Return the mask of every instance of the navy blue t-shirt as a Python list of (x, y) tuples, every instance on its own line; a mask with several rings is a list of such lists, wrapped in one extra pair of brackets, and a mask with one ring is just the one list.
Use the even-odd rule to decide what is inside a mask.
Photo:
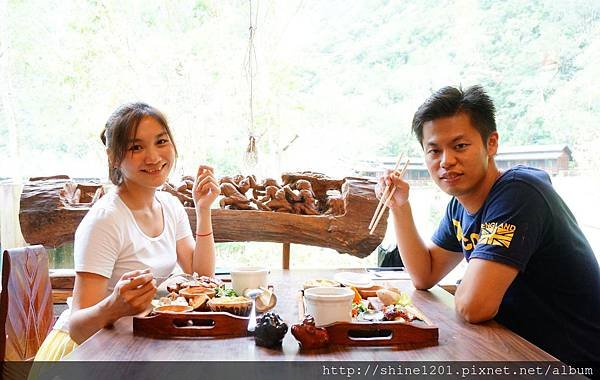
[(504, 296), (495, 319), (502, 324), (559, 359), (569, 363), (581, 361), (600, 362), (600, 269), (592, 250), (571, 212), (552, 186), (549, 176), (542, 170), (521, 166), (516, 166), (502, 174), (495, 183), (482, 207), (474, 214), (469, 214), (454, 197), (449, 203), (445, 215), (432, 239), (436, 245), (447, 250), (463, 253), (467, 261), (473, 258), (495, 261), (515, 267), (520, 271)]

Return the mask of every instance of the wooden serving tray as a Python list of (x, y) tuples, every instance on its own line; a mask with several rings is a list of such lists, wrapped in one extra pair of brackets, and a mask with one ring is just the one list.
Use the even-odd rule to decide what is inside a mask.
[(330, 325), (324, 326), (328, 333), (331, 344), (350, 346), (401, 346), (407, 348), (416, 348), (438, 345), (438, 328), (434, 326), (420, 326), (416, 325), (412, 322), (407, 323), (392, 321), (385, 321), (383, 322), (337, 322)]
[[(438, 345), (439, 330), (419, 309), (412, 305), (407, 308), (422, 320), (410, 322), (390, 321), (368, 322), (370, 321), (336, 322), (329, 325), (323, 326), (328, 332), (330, 344), (346, 346), (394, 346), (408, 349), (425, 347)], [(300, 321), (304, 318), (305, 313), (303, 292), (300, 290), (298, 304)]]
[(185, 313), (173, 313), (149, 314), (145, 316), (137, 317), (133, 317), (133, 329), (134, 335), (138, 335), (159, 338), (188, 337), (201, 337), (246, 336), (250, 317), (241, 317), (225, 312), (189, 312)]

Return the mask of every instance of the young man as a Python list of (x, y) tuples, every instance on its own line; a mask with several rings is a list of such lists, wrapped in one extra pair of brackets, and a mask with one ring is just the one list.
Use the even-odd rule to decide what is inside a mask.
[(519, 165), (504, 172), (497, 168), (494, 157), (498, 149), (499, 136), (495, 125), (495, 108), (492, 101), (480, 86), (474, 86), (465, 91), (447, 86), (433, 94), (415, 113), (412, 128), (423, 148), (429, 173), (436, 184), (445, 192), (453, 196), (431, 242), (425, 243), (417, 233), (409, 202), (409, 185), (395, 172), (381, 178), (376, 191), (379, 198), (386, 184), (397, 186), (390, 207), (401, 257), (417, 289), (430, 289), (465, 257), (469, 264), (455, 295), (456, 310), (466, 320), (473, 323), (494, 319), (561, 360), (569, 363), (600, 362), (600, 273), (599, 266), (590, 246), (569, 209), (553, 188), (549, 177), (544, 171)]

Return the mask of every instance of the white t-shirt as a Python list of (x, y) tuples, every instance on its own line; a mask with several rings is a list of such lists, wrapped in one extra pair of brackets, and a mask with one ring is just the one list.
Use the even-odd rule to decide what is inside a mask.
[[(176, 242), (192, 234), (189, 220), (184, 208), (179, 201), (169, 193), (157, 191), (155, 197), (161, 203), (164, 225), (162, 233), (156, 237), (150, 237), (143, 232), (137, 224), (131, 212), (115, 191), (113, 190), (98, 200), (88, 212), (78, 227), (75, 234), (74, 251), (75, 271), (94, 273), (109, 279), (108, 291), (111, 292), (123, 274), (130, 271), (149, 268), (155, 277), (165, 277), (172, 273), (177, 263)], [(66, 310), (53, 327), (56, 329), (66, 330), (70, 310)]]

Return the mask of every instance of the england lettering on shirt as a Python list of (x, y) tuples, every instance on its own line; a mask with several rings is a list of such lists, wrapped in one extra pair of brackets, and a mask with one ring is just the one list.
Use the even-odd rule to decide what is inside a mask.
[(479, 242), (481, 244), (485, 244), (501, 246), (507, 248), (509, 247), (513, 237), (516, 230), (516, 226), (506, 223), (501, 223), (492, 222), (488, 223), (481, 223), (481, 238)]
[(459, 220), (453, 219), (452, 222), (455, 228), (457, 240), (460, 242), (465, 251), (470, 251), (478, 244), (485, 244), (501, 246), (507, 248), (509, 247), (516, 230), (516, 226), (506, 223), (489, 222), (481, 224), (480, 233), (472, 232), (466, 237)]

